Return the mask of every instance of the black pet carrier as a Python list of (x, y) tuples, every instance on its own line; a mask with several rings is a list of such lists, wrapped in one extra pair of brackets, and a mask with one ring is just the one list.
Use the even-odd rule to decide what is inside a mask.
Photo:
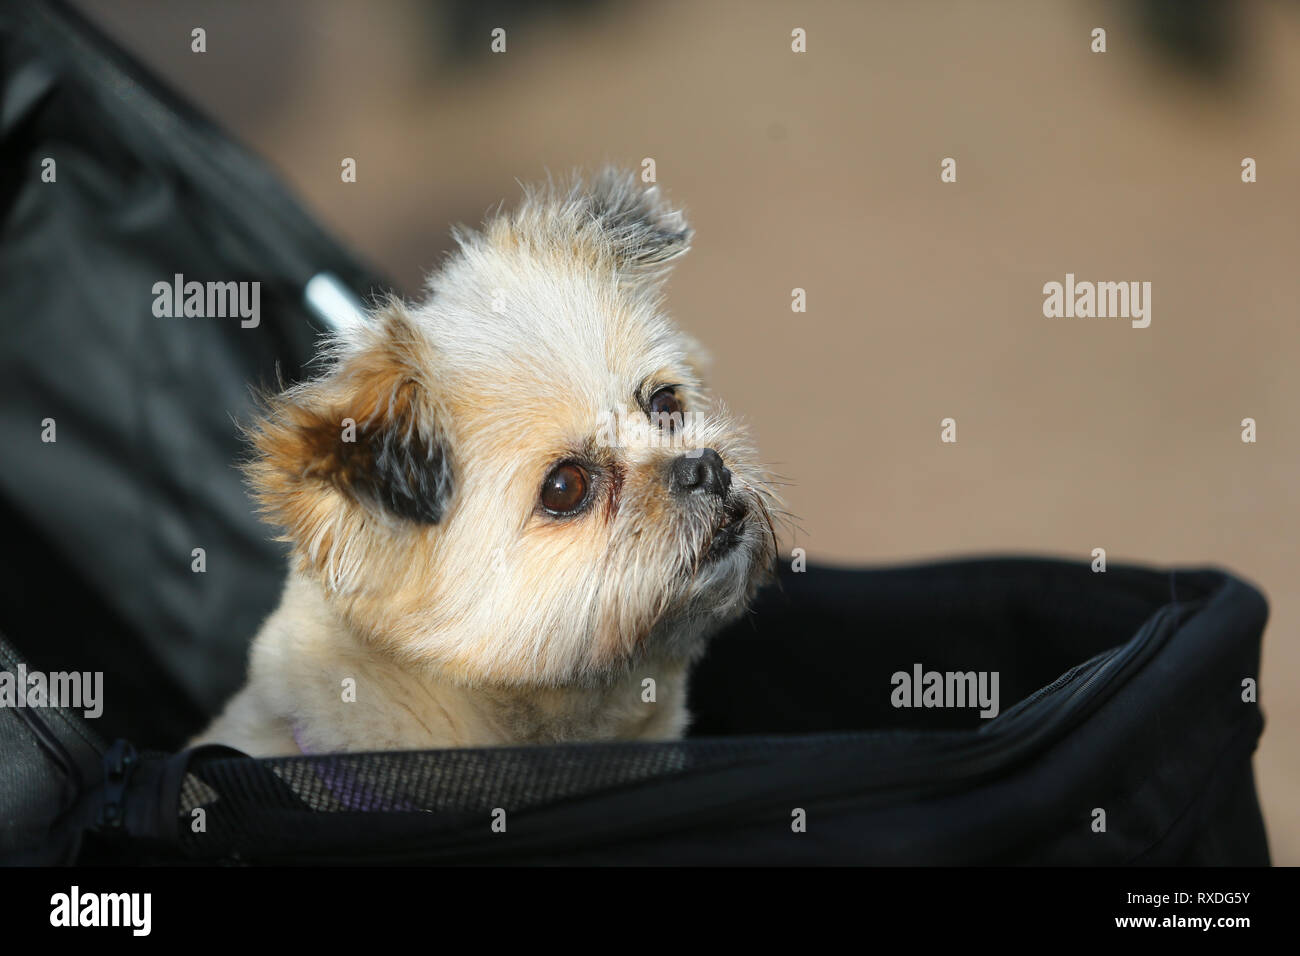
[[(1222, 571), (1117, 569), (1044, 560), (988, 559), (880, 570), (786, 569), (750, 615), (718, 638), (692, 680), (692, 734), (683, 741), (254, 759), (223, 748), (176, 752), (240, 684), (249, 639), (278, 597), (285, 557), (253, 516), (233, 464), (242, 452), (233, 423), (249, 412), (249, 384), (299, 376), (320, 328), (382, 285), (305, 217), (266, 171), (66, 7), (11, 0), (0, 9), (3, 75), (0, 282), (4, 330), (0, 353), (3, 551), (0, 573), (0, 670), (13, 690), (25, 674), (103, 673), (102, 713), (33, 703), (0, 707), (0, 860), (22, 863), (113, 862), (1028, 863), (1265, 864), (1269, 857), (1250, 764), (1263, 720), (1251, 693), (1267, 606), (1255, 588)], [(177, 277), (260, 282), (261, 321), (160, 319), (152, 310), (155, 283)], [(1000, 710), (927, 706), (931, 674), (964, 676), (997, 677)]]

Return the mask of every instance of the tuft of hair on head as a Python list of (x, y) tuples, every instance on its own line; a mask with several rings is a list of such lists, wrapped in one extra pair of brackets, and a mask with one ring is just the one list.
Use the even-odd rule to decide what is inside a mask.
[(332, 587), (341, 588), (356, 557), (364, 550), (362, 538), (378, 524), (435, 525), (443, 520), (454, 490), (450, 442), (441, 422), (445, 420), (431, 382), (432, 350), (400, 302), (391, 299), (370, 321), (335, 338), (327, 349), (328, 370), (320, 377), (264, 399), (265, 413), (248, 431), (255, 453), (243, 470), (266, 519), (282, 528), (304, 565), (322, 573)]
[(627, 269), (653, 270), (674, 260), (688, 251), (693, 233), (682, 211), (669, 206), (657, 185), (643, 186), (633, 172), (606, 167), (597, 174), (588, 190), (578, 181), (572, 188), (573, 200), (585, 210), (607, 241), (616, 260)]
[(481, 234), (458, 229), (456, 236), (463, 248), (472, 248), (483, 241), (499, 249), (523, 248), (537, 255), (552, 252), (561, 257), (585, 259), (590, 267), (611, 266), (620, 280), (635, 286), (653, 286), (666, 275), (671, 264), (689, 249), (693, 232), (681, 210), (670, 206), (657, 185), (645, 186), (633, 172), (607, 166), (589, 179), (575, 172), (565, 183), (550, 181), (539, 186), (526, 186), (523, 200), (516, 209), (489, 217)]

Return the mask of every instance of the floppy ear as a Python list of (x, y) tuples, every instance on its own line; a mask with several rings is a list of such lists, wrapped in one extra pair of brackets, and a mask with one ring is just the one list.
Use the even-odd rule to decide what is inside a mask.
[(345, 571), (336, 555), (363, 550), (346, 546), (371, 527), (374, 518), (394, 520), (415, 526), (439, 524), (445, 516), (454, 488), (449, 443), (430, 381), (434, 360), (433, 351), (399, 303), (391, 303), (364, 328), (348, 333), (352, 340), (337, 343), (334, 365), (323, 378), (292, 388), (269, 401), (266, 415), (250, 431), (256, 455), (244, 470), (267, 518), (282, 527), (304, 561), (327, 574), (336, 586)]
[(633, 273), (643, 271), (653, 276), (662, 273), (661, 267), (685, 253), (689, 248), (693, 232), (681, 211), (673, 209), (665, 200), (657, 186), (645, 187), (632, 172), (607, 167), (598, 174), (592, 184), (587, 199), (589, 213), (606, 235), (622, 268)]

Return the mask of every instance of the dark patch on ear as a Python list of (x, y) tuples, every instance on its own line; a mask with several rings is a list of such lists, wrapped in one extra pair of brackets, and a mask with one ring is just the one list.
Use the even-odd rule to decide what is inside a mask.
[(368, 434), (367, 443), (370, 447), (369, 469), (363, 472), (363, 481), (368, 482), (373, 500), (386, 510), (402, 518), (424, 524), (438, 524), (446, 513), (452, 489), (452, 472), (449, 454), (444, 443), (423, 435), (411, 428), (405, 435), (394, 428), (381, 428)]
[(671, 261), (688, 250), (693, 232), (681, 212), (673, 209), (664, 201), (657, 186), (643, 187), (634, 173), (607, 168), (595, 180), (587, 197), (590, 214), (610, 239), (621, 262), (627, 267), (654, 267)]
[[(453, 488), (451, 460), (445, 440), (421, 425), (417, 386), (409, 381), (396, 388), (384, 404), (364, 418), (342, 413), (332, 420), (322, 418), (301, 430), (307, 467), (305, 476), (320, 477), (363, 505), (421, 524), (437, 524), (443, 519)], [(355, 441), (344, 441), (344, 419), (352, 416), (355, 423)]]

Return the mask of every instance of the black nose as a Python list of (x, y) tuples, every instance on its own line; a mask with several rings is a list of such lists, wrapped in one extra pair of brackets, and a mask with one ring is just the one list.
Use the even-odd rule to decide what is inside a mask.
[(675, 492), (682, 494), (696, 490), (711, 493), (720, 497), (725, 495), (730, 488), (731, 473), (724, 465), (721, 457), (714, 449), (706, 448), (681, 455), (672, 462), (670, 474), (670, 487)]

